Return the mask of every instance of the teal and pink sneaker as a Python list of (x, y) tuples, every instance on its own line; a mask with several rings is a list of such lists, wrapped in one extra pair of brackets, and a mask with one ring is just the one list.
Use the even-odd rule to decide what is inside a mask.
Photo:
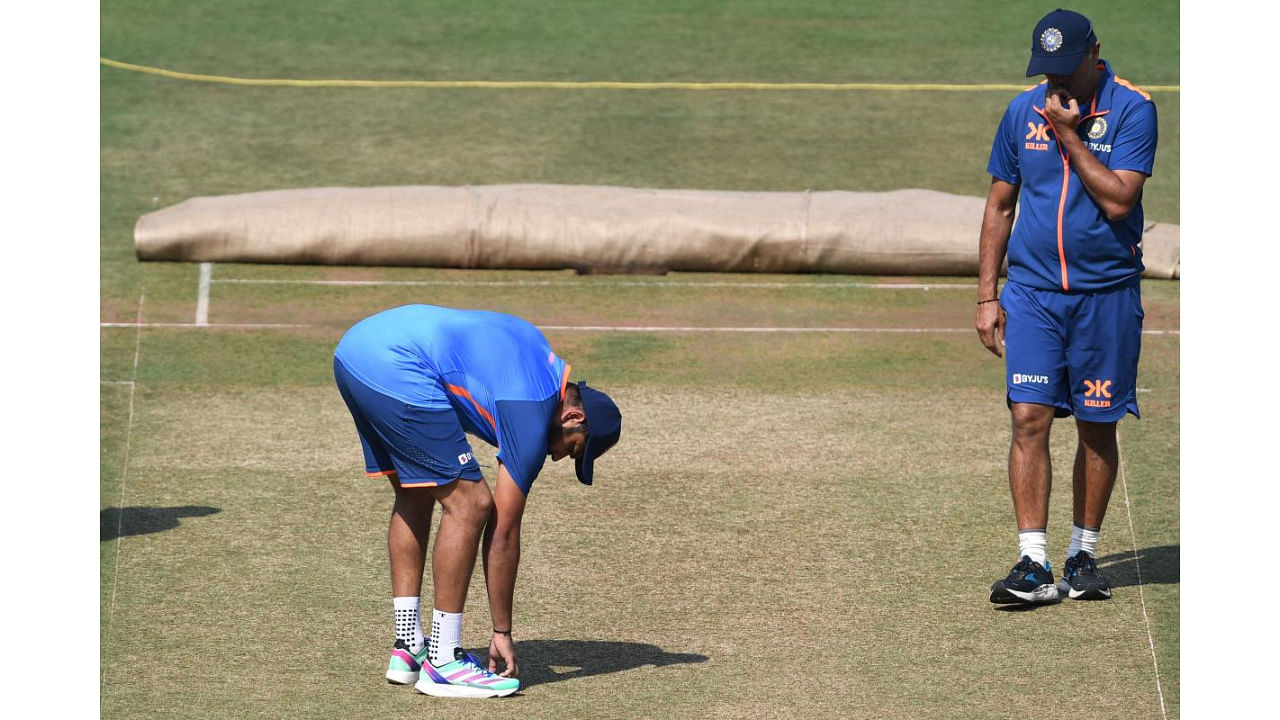
[(429, 655), (429, 644), (425, 643), (422, 649), (416, 655), (402, 639), (396, 639), (386, 674), (386, 678), (390, 683), (402, 685), (417, 683), (422, 666), (427, 663)]
[(442, 666), (434, 666), (428, 661), (423, 662), (420, 676), (415, 686), (417, 692), (438, 697), (471, 698), (505, 697), (518, 691), (521, 686), (519, 679), (504, 677), (492, 673), (475, 658), (460, 648), (454, 650), (455, 660)]

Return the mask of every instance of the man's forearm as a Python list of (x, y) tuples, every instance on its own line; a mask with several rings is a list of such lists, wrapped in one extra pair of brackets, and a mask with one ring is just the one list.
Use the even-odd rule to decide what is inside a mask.
[(496, 533), (486, 535), (484, 546), (484, 563), (487, 590), (494, 629), (509, 630), (512, 626), (514, 588), (520, 559), (520, 543), (518, 533), (513, 538)]
[(1101, 208), (1109, 220), (1116, 221), (1123, 219), (1136, 205), (1141, 188), (1140, 183), (1135, 186), (1128, 183), (1122, 177), (1105, 166), (1087, 149), (1078, 135), (1073, 132), (1059, 134), (1059, 140), (1068, 153), (1072, 169), (1080, 179), (1086, 191)]
[(979, 300), (996, 297), (999, 273), (1005, 257), (1014, 219), (1014, 204), (993, 196), (989, 198), (985, 209), (980, 236), (979, 259)]

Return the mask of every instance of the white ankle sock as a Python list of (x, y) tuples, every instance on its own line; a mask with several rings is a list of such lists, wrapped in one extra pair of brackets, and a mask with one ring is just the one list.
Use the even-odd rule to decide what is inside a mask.
[(1019, 558), (1027, 556), (1043, 566), (1048, 566), (1047, 553), (1047, 533), (1045, 529), (1020, 530), (1018, 538), (1019, 544)]
[(1067, 554), (1068, 558), (1073, 557), (1082, 549), (1092, 557), (1096, 556), (1096, 551), (1100, 533), (1100, 528), (1088, 528), (1073, 524), (1070, 542)]
[(415, 654), (421, 651), (425, 644), (425, 638), (421, 630), (420, 615), (420, 599), (416, 597), (395, 597), (392, 602), (395, 613), (395, 625), (396, 639), (404, 641), (408, 645), (411, 652)]
[(436, 667), (442, 666), (454, 660), (454, 649), (461, 647), (461, 630), (463, 613), (446, 613), (433, 608), (430, 638), (430, 662)]

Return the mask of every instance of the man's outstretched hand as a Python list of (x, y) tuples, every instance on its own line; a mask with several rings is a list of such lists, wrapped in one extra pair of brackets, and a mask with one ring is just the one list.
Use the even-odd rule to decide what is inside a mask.
[[(519, 677), (519, 672), (516, 653), (513, 641), (510, 635), (502, 633), (493, 633), (489, 648), (489, 671), (498, 674), (503, 677)], [(506, 665), (504, 670), (499, 673), (499, 663)]]

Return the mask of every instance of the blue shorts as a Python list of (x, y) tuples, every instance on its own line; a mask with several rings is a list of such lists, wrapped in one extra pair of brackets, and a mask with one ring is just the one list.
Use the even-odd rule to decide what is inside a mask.
[(1092, 293), (1072, 294), (1036, 289), (1008, 281), (1000, 297), (1000, 305), (1007, 314), (1005, 333), (1007, 399), (1009, 403), (1032, 403), (1056, 407), (1056, 417), (1074, 416), (1081, 421), (1104, 423), (1119, 421), (1127, 412), (1139, 416), (1136, 394), (1137, 374), (1144, 316), (1138, 283), (1111, 290)]
[(363, 449), (367, 473), (370, 477), (385, 476), (398, 480), (401, 487), (428, 487), (446, 485), (457, 479), (482, 480), (483, 476), (456, 413), (451, 409), (430, 408), (409, 404), (372, 389), (353, 376), (341, 362), (334, 358), (334, 375), (339, 390), (353, 418)]

